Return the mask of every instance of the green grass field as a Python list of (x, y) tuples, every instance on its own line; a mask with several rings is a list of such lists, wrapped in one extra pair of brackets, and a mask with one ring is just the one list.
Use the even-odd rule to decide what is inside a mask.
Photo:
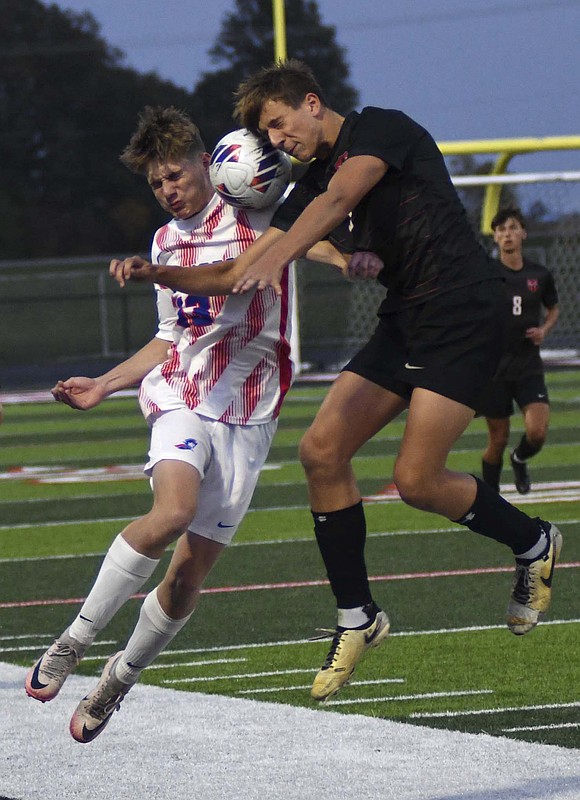
[[(439, 517), (412, 510), (396, 499), (367, 503), (368, 537), (367, 558), (376, 601), (391, 615), (393, 635), (361, 663), (351, 684), (324, 707), (326, 711), (391, 718), (419, 725), (493, 734), (580, 749), (580, 596), (577, 589), (579, 551), (580, 372), (555, 372), (548, 375), (552, 402), (550, 442), (532, 464), (533, 491), (521, 508), (557, 523), (564, 535), (564, 550), (556, 573), (553, 605), (547, 621), (526, 637), (513, 637), (502, 624), (514, 565), (509, 551)], [(82, 414), (55, 403), (7, 404), (0, 434), (0, 660), (29, 665), (73, 617), (90, 586), (107, 546), (128, 519), (148, 511), (151, 491), (141, 472), (149, 435), (133, 398), (108, 400), (101, 408)], [(297, 384), (286, 400), (275, 441), (248, 514), (236, 538), (210, 576), (198, 610), (191, 622), (143, 677), (144, 682), (190, 691), (229, 695), (312, 707), (308, 689), (330, 643), (307, 641), (319, 627), (331, 628), (335, 622), (334, 604), (314, 539), (303, 474), (297, 459), (297, 444), (327, 389)], [(403, 424), (400, 420), (365, 446), (355, 463), (363, 495), (372, 496), (388, 485)], [(124, 643), (138, 614), (138, 600), (129, 602), (102, 634), (78, 669), (84, 674), (99, 675), (105, 657)], [(476, 419), (458, 443), (450, 458), (451, 467), (478, 473), (485, 437), (483, 421)], [(521, 418), (514, 417), (513, 443), (521, 436)], [(525, 500), (510, 492), (506, 496), (520, 505)], [(506, 468), (503, 478), (509, 491), (511, 476)]]

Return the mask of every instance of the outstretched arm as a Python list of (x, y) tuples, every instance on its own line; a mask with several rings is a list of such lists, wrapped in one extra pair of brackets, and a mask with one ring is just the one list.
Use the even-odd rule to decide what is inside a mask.
[[(236, 285), (253, 262), (265, 254), (274, 243), (285, 236), (284, 232), (276, 228), (269, 228), (242, 254), (235, 259), (204, 266), (197, 266), (192, 269), (173, 266), (155, 265), (138, 256), (133, 256), (124, 260), (112, 259), (109, 269), (110, 274), (123, 288), (128, 280), (156, 283), (174, 290), (201, 296), (223, 295), (232, 294)], [(382, 261), (372, 253), (356, 253), (352, 256), (341, 253), (330, 242), (322, 241), (310, 248), (306, 254), (309, 259), (334, 266), (350, 278), (374, 278), (383, 267)]]
[(347, 159), (330, 181), (327, 190), (309, 203), (287, 233), (273, 241), (265, 253), (253, 258), (250, 266), (244, 270), (242, 278), (235, 283), (234, 293), (247, 291), (255, 286), (262, 289), (271, 284), (279, 295), (281, 291), (280, 280), (284, 266), (291, 261), (305, 254), (317, 242), (321, 241), (338, 225), (342, 222), (368, 192), (386, 173), (388, 165), (378, 157), (363, 155)]
[(80, 376), (71, 377), (64, 381), (58, 381), (51, 391), (54, 399), (78, 410), (87, 410), (94, 407), (107, 397), (117, 391), (136, 385), (156, 366), (166, 360), (170, 342), (156, 337), (132, 356), (115, 367), (111, 370), (96, 378)]
[(252, 261), (268, 250), (272, 243), (284, 235), (283, 231), (270, 227), (248, 247), (246, 251), (235, 259), (191, 268), (151, 264), (137, 255), (123, 260), (114, 258), (110, 263), (109, 274), (123, 287), (130, 280), (160, 284), (173, 290), (201, 296), (227, 295), (232, 293), (236, 283)]

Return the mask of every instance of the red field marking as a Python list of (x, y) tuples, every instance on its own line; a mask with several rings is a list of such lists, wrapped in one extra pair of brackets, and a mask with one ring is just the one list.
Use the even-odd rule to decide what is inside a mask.
[[(503, 567), (495, 567), (408, 573), (370, 576), (368, 581), (375, 582), (408, 580), (480, 575), (488, 574), (509, 573), (513, 571), (513, 565)], [(276, 583), (215, 587), (200, 590), (202, 594), (214, 594), (295, 588), (302, 588), (328, 585), (328, 580), (317, 580), (313, 581), (297, 581)], [(59, 598), (53, 599), (6, 602), (0, 603), (0, 609), (34, 607), (57, 605), (82, 604), (86, 598)], [(567, 569), (580, 567), (580, 562), (567, 562), (556, 565), (556, 569)], [(147, 594), (134, 594), (131, 599), (143, 599)]]
[[(580, 500), (580, 481), (564, 481), (534, 482), (532, 491), (525, 496), (519, 495), (511, 484), (502, 484), (500, 490), (503, 497), (516, 505), (538, 503), (576, 502)], [(365, 504), (386, 504), (400, 501), (400, 496), (395, 483), (389, 483), (380, 491), (362, 498)]]

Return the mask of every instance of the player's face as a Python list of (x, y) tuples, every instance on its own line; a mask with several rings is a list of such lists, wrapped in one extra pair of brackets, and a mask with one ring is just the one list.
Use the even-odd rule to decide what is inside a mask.
[(526, 231), (518, 220), (510, 216), (505, 222), (500, 225), (496, 226), (494, 233), (494, 239), (500, 250), (500, 252), (508, 254), (520, 252), (522, 247), (522, 243), (526, 236)]
[(213, 196), (214, 190), (209, 180), (208, 171), (209, 154), (203, 153), (189, 159), (151, 162), (147, 172), (147, 180), (159, 204), (176, 219), (186, 219), (203, 210)]
[(298, 108), (294, 108), (279, 100), (269, 99), (264, 103), (260, 117), (259, 124), (260, 131), (269, 139), (273, 146), (302, 162), (307, 162), (317, 155), (322, 143), (322, 127), (320, 121), (320, 102), (317, 96), (313, 94), (309, 94)]

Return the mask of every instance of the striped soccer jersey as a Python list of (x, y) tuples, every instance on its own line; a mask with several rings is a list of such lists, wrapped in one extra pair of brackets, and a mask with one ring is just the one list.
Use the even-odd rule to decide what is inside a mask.
[[(276, 418), (293, 376), (293, 365), (290, 349), (292, 294), (293, 290), (291, 271), (286, 268), (282, 281), (283, 296), (279, 299), (272, 288), (243, 294), (206, 297), (189, 295), (156, 285), (159, 324), (157, 337), (169, 341), (168, 359), (150, 372), (142, 381), (139, 398), (144, 417), (186, 406), (211, 419), (234, 424), (261, 424)], [(203, 211), (186, 220), (172, 220), (155, 233), (152, 248), (152, 262), (190, 268), (233, 258), (240, 254), (268, 227), (274, 209), (252, 211), (233, 208), (215, 195)]]

